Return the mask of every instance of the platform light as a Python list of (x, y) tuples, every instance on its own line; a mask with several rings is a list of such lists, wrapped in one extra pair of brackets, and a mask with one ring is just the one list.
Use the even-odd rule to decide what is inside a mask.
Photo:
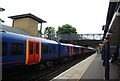
[(98, 44), (99, 46), (103, 46), (105, 44), (100, 44), (102, 43)]
[(106, 38), (106, 42), (109, 42), (108, 38), (107, 40)]

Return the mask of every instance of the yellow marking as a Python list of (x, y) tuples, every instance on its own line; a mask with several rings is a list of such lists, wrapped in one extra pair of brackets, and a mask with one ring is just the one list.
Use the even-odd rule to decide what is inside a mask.
[(39, 54), (40, 52), (39, 63), (41, 59), (41, 42), (39, 42)]
[(91, 61), (90, 64), (87, 65), (83, 72), (78, 78), (76, 81), (79, 81), (83, 75), (87, 70), (90, 65), (93, 61), (97, 54), (95, 55), (94, 56)]
[(28, 39), (26, 42), (26, 64), (28, 64), (28, 56), (29, 54), (28, 55), (29, 51), (28, 48), (29, 50), (28, 45)]
[(58, 77), (53, 78), (53, 80), (56, 79), (69, 79), (66, 81), (79, 81), (82, 76), (88, 68), (93, 61), (97, 54), (95, 54), (91, 56), (82, 61), (69, 69), (57, 76)]
[(89, 65), (88, 65), (83, 72), (78, 78), (77, 81), (81, 80), (80, 79), (86, 71), (88, 69)]

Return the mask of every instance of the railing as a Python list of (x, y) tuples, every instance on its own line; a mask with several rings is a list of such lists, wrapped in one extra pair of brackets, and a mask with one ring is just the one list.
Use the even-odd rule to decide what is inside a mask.
[(62, 34), (58, 36), (58, 39), (61, 40), (101, 40), (103, 36), (103, 34)]

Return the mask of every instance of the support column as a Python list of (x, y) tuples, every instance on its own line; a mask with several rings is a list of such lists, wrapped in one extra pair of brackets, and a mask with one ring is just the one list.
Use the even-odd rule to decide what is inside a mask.
[(40, 33), (40, 37), (42, 37), (42, 24), (41, 22), (40, 28), (40, 32), (38, 33)]
[(106, 39), (105, 46), (105, 79), (108, 80), (109, 80), (109, 58), (110, 52), (109, 45), (109, 41), (110, 40)]
[(105, 43), (103, 43), (102, 48), (102, 54), (103, 66), (105, 66)]

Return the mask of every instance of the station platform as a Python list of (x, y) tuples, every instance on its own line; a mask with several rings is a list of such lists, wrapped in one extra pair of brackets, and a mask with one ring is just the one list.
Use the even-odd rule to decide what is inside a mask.
[[(61, 79), (65, 81), (70, 81), (68, 80), (76, 81), (83, 80), (94, 79), (105, 80), (105, 67), (103, 65), (101, 58), (101, 54), (96, 53), (92, 55), (87, 58), (79, 63), (75, 65), (69, 69), (57, 76), (50, 81), (62, 80)], [(110, 63), (110, 72), (109, 74), (110, 80), (117, 80), (119, 81), (119, 78), (118, 77), (119, 75), (118, 70), (119, 72), (118, 67), (120, 67), (116, 64), (114, 64)]]

